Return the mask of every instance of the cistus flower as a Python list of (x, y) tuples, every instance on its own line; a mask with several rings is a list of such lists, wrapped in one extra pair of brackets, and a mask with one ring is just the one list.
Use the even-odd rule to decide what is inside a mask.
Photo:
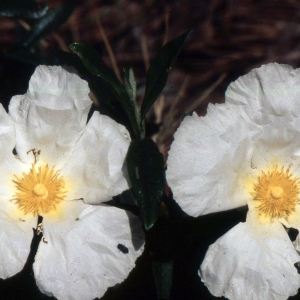
[[(239, 78), (227, 88), (225, 104), (209, 104), (206, 117), (199, 117), (195, 114), (184, 119), (176, 134), (168, 158), (167, 180), (177, 201), (184, 211), (193, 216), (198, 216), (245, 206), (249, 206), (246, 221), (237, 225), (209, 247), (199, 272), (200, 277), (213, 295), (242, 300), (286, 299), (295, 294), (300, 286), (300, 275), (294, 265), (299, 262), (300, 258), (286, 231), (287, 228), (300, 229), (300, 77), (300, 69), (293, 70), (291, 66), (272, 63), (253, 70), (248, 74)], [(297, 239), (295, 246), (300, 245)]]
[(135, 260), (141, 253), (143, 246), (143, 233), (138, 218), (126, 211), (100, 204), (128, 188), (123, 166), (130, 139), (128, 132), (124, 127), (108, 117), (95, 112), (87, 123), (87, 118), (92, 102), (88, 96), (89, 90), (87, 82), (59, 67), (38, 66), (32, 76), (27, 94), (13, 97), (9, 105), (9, 115), (0, 105), (0, 202), (0, 233), (1, 237), (0, 254), (0, 276), (5, 279), (19, 272), (23, 267), (29, 254), (33, 228), (37, 225), (38, 216), (43, 216), (43, 221), (38, 227), (38, 231), (43, 230), (43, 237), (38, 249), (33, 266), (34, 274), (37, 285), (42, 292), (60, 299), (81, 300), (101, 297), (109, 287), (123, 281), (135, 265)]

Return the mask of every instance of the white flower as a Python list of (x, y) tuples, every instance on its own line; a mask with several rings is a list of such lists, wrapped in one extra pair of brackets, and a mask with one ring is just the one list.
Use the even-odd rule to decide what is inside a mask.
[[(100, 204), (128, 188), (128, 184), (122, 170), (126, 153), (131, 139), (126, 129), (108, 117), (95, 112), (87, 124), (87, 116), (92, 103), (88, 95), (89, 91), (88, 84), (75, 74), (69, 73), (60, 67), (39, 66), (30, 80), (27, 94), (13, 97), (9, 106), (9, 114), (0, 106), (0, 223), (1, 230), (0, 259), (0, 278), (11, 277), (22, 269), (29, 253), (32, 236), (32, 228), (36, 226), (38, 214), (43, 217), (43, 238), (39, 245), (33, 266), (35, 278), (38, 286), (43, 293), (61, 299), (83, 300), (101, 297), (109, 287), (124, 280), (134, 266), (136, 258), (141, 254), (143, 246), (143, 233), (138, 218), (126, 211)], [(14, 147), (17, 155), (13, 154)]]
[[(176, 200), (185, 212), (193, 216), (198, 216), (248, 205), (247, 221), (236, 226), (210, 246), (199, 272), (202, 279), (213, 295), (243, 300), (252, 299), (285, 299), (295, 294), (300, 286), (300, 277), (294, 265), (300, 258), (282, 225), (300, 230), (300, 73), (300, 69), (293, 70), (290, 66), (274, 64), (265, 65), (252, 71), (248, 75), (241, 77), (230, 85), (226, 93), (226, 104), (209, 104), (206, 117), (199, 117), (195, 114), (185, 118), (175, 135), (175, 140), (171, 147), (168, 162), (167, 179)], [(299, 239), (294, 245), (299, 245)]]

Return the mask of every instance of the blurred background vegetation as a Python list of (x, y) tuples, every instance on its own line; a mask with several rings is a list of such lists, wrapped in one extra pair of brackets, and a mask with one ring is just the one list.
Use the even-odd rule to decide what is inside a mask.
[[(38, 64), (67, 64), (66, 52), (72, 53), (68, 46), (74, 42), (82, 42), (94, 47), (101, 55), (104, 61), (115, 70), (118, 77), (122, 78), (122, 69), (132, 67), (137, 81), (137, 99), (141, 100), (145, 90), (146, 72), (151, 61), (164, 44), (189, 29), (193, 29), (171, 71), (165, 88), (147, 116), (146, 133), (153, 138), (166, 159), (173, 135), (184, 113), (196, 112), (201, 115), (205, 114), (208, 102), (219, 103), (224, 102), (224, 94), (227, 87), (231, 82), (252, 69), (268, 62), (287, 63), (295, 68), (300, 66), (300, 2), (295, 0), (225, 0), (177, 0), (172, 1), (150, 0), (141, 1), (125, 0), (80, 0), (76, 1), (56, 0), (38, 0), (35, 6), (31, 0), (23, 0), (23, 8), (18, 4), (19, 0), (0, 0), (0, 100), (6, 108), (12, 96), (26, 93), (30, 76)], [(156, 299), (156, 292), (150, 261), (156, 259), (163, 261), (174, 260), (173, 286), (170, 299), (214, 299), (202, 284), (197, 272), (208, 245), (240, 221), (245, 220), (245, 215), (238, 211), (231, 211), (198, 218), (190, 218), (177, 208), (168, 210), (167, 218), (162, 218), (148, 236), (145, 254), (137, 262), (137, 266), (126, 281), (120, 285), (109, 290), (102, 299)], [(13, 283), (1, 284), (6, 299), (49, 299), (36, 291), (33, 282), (28, 283), (17, 291)], [(16, 2), (17, 11), (7, 10), (7, 5)], [(94, 95), (95, 108), (102, 110), (101, 106)], [(167, 207), (170, 200), (164, 199)]]

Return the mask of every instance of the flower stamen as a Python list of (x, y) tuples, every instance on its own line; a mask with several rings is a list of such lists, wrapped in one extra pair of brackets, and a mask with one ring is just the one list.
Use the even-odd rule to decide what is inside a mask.
[(37, 172), (36, 170), (35, 164), (33, 164), (31, 170), (27, 174), (23, 172), (23, 177), (21, 178), (15, 175), (16, 180), (13, 180), (16, 186), (17, 191), (13, 199), (15, 200), (16, 204), (18, 204), (18, 208), (24, 212), (24, 214), (31, 213), (35, 215), (41, 215), (41, 214), (56, 210), (57, 205), (63, 200), (67, 192), (64, 188), (65, 184), (63, 177), (59, 175), (58, 171), (54, 171), (54, 166), (51, 168), (47, 165), (40, 167), (39, 166)]
[(289, 169), (284, 170), (283, 166), (279, 171), (276, 166), (273, 170), (266, 172), (262, 171), (262, 175), (258, 177), (258, 182), (254, 185), (253, 200), (259, 202), (257, 209), (259, 214), (272, 220), (276, 218), (283, 218), (287, 220), (290, 214), (296, 210), (296, 206), (299, 202), (299, 178), (295, 177), (291, 174), (290, 175)]

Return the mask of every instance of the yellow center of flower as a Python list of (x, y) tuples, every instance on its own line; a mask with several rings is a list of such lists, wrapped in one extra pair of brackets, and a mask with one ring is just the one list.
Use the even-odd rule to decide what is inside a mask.
[(33, 187), (33, 194), (34, 192), (35, 196), (39, 196), (43, 198), (43, 199), (47, 198), (48, 194), (48, 191), (44, 184), (39, 183), (37, 184)]
[(270, 190), (270, 194), (272, 198), (276, 199), (280, 199), (282, 197), (283, 193), (283, 189), (279, 186), (275, 186), (276, 187), (272, 187)]
[(262, 171), (262, 175), (258, 177), (258, 182), (254, 186), (253, 199), (258, 202), (256, 207), (260, 215), (266, 218), (272, 219), (279, 218), (283, 218), (287, 220), (290, 214), (296, 210), (296, 206), (299, 202), (299, 179), (290, 174), (289, 169), (284, 170), (284, 168), (278, 169), (276, 166), (273, 170), (266, 172)]
[(46, 165), (37, 169), (33, 163), (31, 170), (27, 174), (23, 173), (21, 177), (14, 175), (16, 179), (14, 181), (17, 190), (15, 194), (14, 199), (19, 209), (25, 213), (23, 214), (32, 213), (35, 215), (40, 215), (44, 213), (48, 213), (56, 210), (58, 204), (63, 200), (66, 195), (65, 184), (64, 180), (62, 176), (60, 176), (58, 172), (54, 170), (54, 166), (50, 169), (48, 165)]

